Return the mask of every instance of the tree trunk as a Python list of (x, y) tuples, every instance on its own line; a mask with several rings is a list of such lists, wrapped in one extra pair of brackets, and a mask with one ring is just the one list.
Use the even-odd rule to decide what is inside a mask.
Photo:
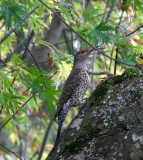
[[(48, 43), (55, 44), (59, 38), (63, 30), (64, 26), (62, 22), (54, 15), (53, 16), (52, 21), (50, 26), (48, 30), (47, 28), (44, 33), (44, 41), (47, 41)], [(41, 46), (34, 46), (34, 47), (31, 52), (32, 52), (33, 55), (37, 63), (39, 63), (43, 62), (47, 59), (47, 55), (50, 51), (50, 48), (46, 47), (47, 46), (43, 46), (39, 45)], [(25, 63), (28, 65), (34, 64), (34, 61), (31, 55), (30, 55), (25, 59)]]
[(135, 76), (130, 77), (124, 73), (123, 75), (114, 77), (106, 80), (101, 83), (92, 94), (80, 111), (78, 115), (76, 116), (62, 135), (57, 146), (49, 157), (47, 157), (47, 160), (97, 160), (143, 160), (143, 82), (142, 78), (134, 77)]

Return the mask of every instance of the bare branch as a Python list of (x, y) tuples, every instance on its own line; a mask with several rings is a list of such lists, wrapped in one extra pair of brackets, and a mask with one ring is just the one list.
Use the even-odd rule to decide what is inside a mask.
[(31, 160), (39, 153), (37, 149), (33, 154), (31, 158), (28, 160)]
[(32, 31), (34, 30), (30, 31), (30, 33), (28, 37), (27, 41), (26, 45), (27, 43), (27, 48), (26, 47), (23, 54), (22, 55), (22, 59), (26, 58), (25, 57), (25, 55), (28, 49), (27, 49), (29, 47), (31, 40), (32, 39), (34, 35), (34, 31)]
[[(114, 75), (116, 75), (117, 62), (117, 61), (115, 61), (114, 70)], [(116, 48), (116, 54), (115, 59), (117, 60), (118, 56), (118, 48)]]
[[(121, 26), (117, 26), (121, 31), (124, 38), (127, 39), (127, 38)], [(130, 48), (131, 53), (134, 54), (132, 50)], [(128, 41), (127, 44), (129, 45)]]
[(100, 53), (105, 56), (112, 60), (116, 61), (122, 64), (134, 67), (138, 67), (137, 66), (126, 63), (115, 59), (109, 56), (104, 53), (99, 51), (99, 53)]
[(110, 75), (114, 75), (112, 73), (107, 71), (105, 72), (94, 72), (88, 71), (89, 74), (96, 75), (105, 75), (103, 74)]
[(41, 160), (42, 154), (43, 154), (46, 143), (48, 137), (51, 127), (52, 127), (53, 119), (50, 119), (50, 123), (48, 124), (46, 132), (41, 146), (38, 158), (37, 160)]
[(130, 33), (125, 36), (130, 36), (131, 35), (137, 31), (141, 28), (143, 27), (143, 24), (136, 29)]
[[(34, 57), (32, 53), (29, 49), (25, 42), (23, 42), (24, 45), (29, 52), (35, 63), (39, 71), (41, 72), (40, 68), (37, 62), (36, 63), (36, 59)], [(17, 36), (21, 39), (20, 35), (15, 31), (14, 31)]]
[(7, 150), (9, 152), (16, 156), (18, 159), (22, 160), (22, 158), (17, 155), (17, 154), (6, 147), (4, 145), (0, 144), (0, 146)]
[(106, 16), (105, 12), (106, 14), (106, 10), (108, 7), (108, 3), (110, 2), (106, 2), (106, 9), (105, 9), (103, 21), (106, 22), (108, 21), (111, 15), (116, 4), (116, 0), (114, 0), (113, 4), (110, 8), (109, 12), (108, 13), (106, 17), (105, 14)]

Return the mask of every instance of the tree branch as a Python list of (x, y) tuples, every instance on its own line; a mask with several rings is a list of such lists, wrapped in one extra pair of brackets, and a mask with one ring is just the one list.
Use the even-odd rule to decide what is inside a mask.
[(141, 28), (143, 27), (143, 24), (136, 29), (130, 33), (125, 36), (130, 36), (131, 35), (137, 31)]
[(53, 119), (50, 119), (50, 122), (47, 126), (46, 132), (41, 146), (38, 158), (37, 160), (41, 160), (42, 154), (43, 154), (46, 143), (49, 133), (50, 130), (53, 122)]
[(6, 147), (4, 145), (0, 144), (0, 146), (7, 150), (9, 152), (16, 156), (18, 159), (22, 160), (22, 158), (17, 155), (17, 154)]
[(102, 75), (106, 74), (109, 75), (114, 75), (112, 73), (107, 71), (105, 72), (94, 72), (88, 71), (89, 74), (96, 75)]
[[(41, 72), (40, 68), (37, 62), (36, 61), (36, 60), (33, 55), (31, 51), (29, 49), (26, 43), (24, 41), (23, 43), (24, 45), (29, 52), (35, 63), (39, 71)], [(17, 38), (18, 36), (20, 40), (21, 39), (20, 35), (15, 31), (14, 31), (17, 36)]]

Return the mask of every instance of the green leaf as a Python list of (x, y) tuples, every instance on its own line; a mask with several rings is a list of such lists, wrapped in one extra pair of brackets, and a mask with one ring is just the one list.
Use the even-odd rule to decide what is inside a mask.
[(115, 37), (115, 39), (113, 36), (114, 45), (118, 47), (120, 46), (124, 46), (128, 47), (130, 45), (126, 45), (126, 44), (131, 41), (127, 39), (121, 37), (119, 32), (118, 32)]
[(99, 12), (96, 12), (100, 10), (99, 9), (95, 9), (93, 5), (88, 5), (90, 6), (87, 6), (83, 12), (83, 14), (82, 14), (86, 21), (88, 21), (92, 20), (93, 22), (93, 16)]
[(70, 3), (65, 2), (61, 1), (60, 0), (59, 6), (62, 12), (63, 16), (64, 17), (65, 17), (69, 20), (71, 20), (72, 19), (71, 14), (71, 12), (69, 8), (71, 6)]
[(129, 64), (134, 65), (136, 64), (135, 57), (139, 56), (139, 54), (132, 54), (134, 55), (130, 54), (128, 55), (126, 55), (124, 59), (124, 63), (125, 62)]
[[(140, 75), (140, 68), (136, 67), (129, 66), (125, 65), (124, 66), (123, 64), (122, 69), (126, 69), (124, 70), (130, 75), (135, 75), (139, 77)], [(124, 61), (125, 63), (130, 64), (135, 66), (136, 64), (135, 58), (140, 56), (140, 52), (139, 54), (137, 53), (135, 54), (129, 54), (125, 56)]]
[(43, 100), (43, 103), (46, 103), (47, 101), (48, 105), (48, 109), (53, 117), (54, 114), (55, 108), (55, 107), (58, 101), (58, 98), (57, 98), (59, 95), (59, 90), (51, 89), (52, 90), (47, 89), (44, 89), (41, 95)]
[(125, 5), (127, 11), (129, 7), (132, 0), (123, 0), (125, 1)]
[(102, 22), (95, 28), (99, 31), (114, 31), (115, 29), (111, 26), (107, 23), (109, 22)]
[(21, 103), (20, 100), (24, 99), (23, 98), (15, 94), (17, 93), (13, 91), (13, 92), (9, 90), (10, 91), (6, 90), (5, 91), (3, 90), (0, 94), (0, 101), (1, 103), (4, 108), (5, 110), (6, 108), (7, 113), (14, 113), (15, 109), (18, 109), (19, 108)]
[(137, 6), (142, 12), (143, 10), (143, 2), (139, 0), (134, 0), (134, 8), (137, 9)]
[(106, 22), (102, 22), (97, 26), (89, 33), (89, 37), (92, 38), (92, 39), (96, 44), (100, 41), (104, 42), (102, 43), (107, 43), (111, 42), (111, 40), (110, 36), (108, 32), (111, 31), (112, 31), (115, 29), (107, 23)]
[(72, 62), (73, 62), (73, 58), (74, 59), (72, 55), (66, 53), (68, 52), (65, 51), (60, 51), (60, 54), (65, 57), (68, 58), (66, 59)]
[(1, 4), (0, 5), (0, 11), (1, 15), (0, 16), (0, 20), (4, 20), (6, 27), (8, 27), (8, 29), (14, 25), (15, 26), (17, 26), (22, 27), (23, 17), (24, 15), (28, 15), (28, 14), (25, 10), (23, 5), (20, 5), (15, 2), (10, 1), (6, 1)]

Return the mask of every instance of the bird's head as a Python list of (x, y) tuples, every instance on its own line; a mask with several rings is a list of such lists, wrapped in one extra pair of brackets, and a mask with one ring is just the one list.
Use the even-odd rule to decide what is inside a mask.
[(82, 51), (78, 51), (75, 55), (74, 59), (79, 61), (83, 61), (86, 60), (89, 55), (89, 50), (80, 50)]
[(74, 63), (73, 67), (76, 68), (86, 68), (86, 61), (90, 53), (90, 51), (88, 50), (83, 50), (79, 51), (75, 54), (74, 59)]

